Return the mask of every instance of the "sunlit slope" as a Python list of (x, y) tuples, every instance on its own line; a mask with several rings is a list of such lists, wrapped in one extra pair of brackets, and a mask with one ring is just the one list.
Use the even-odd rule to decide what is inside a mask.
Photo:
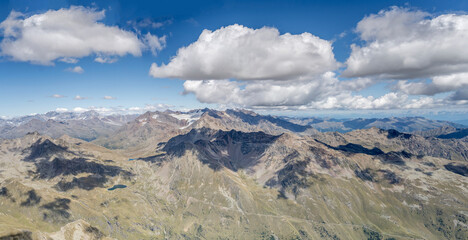
[[(327, 142), (293, 134), (271, 135), (260, 132), (223, 131), (201, 128), (173, 138), (153, 151), (154, 155), (144, 158), (129, 159), (113, 151), (71, 138), (52, 139), (32, 133), (21, 139), (7, 140), (0, 143), (1, 190), (0, 195), (0, 236), (29, 233), (32, 238), (48, 237), (69, 238), (74, 234), (81, 234), (97, 239), (105, 237), (127, 239), (341, 239), (467, 239), (468, 181), (464, 171), (467, 162), (428, 156), (418, 156), (384, 148), (377, 150), (366, 145), (331, 144), (340, 140)], [(125, 185), (125, 188), (107, 189), (115, 185)]]

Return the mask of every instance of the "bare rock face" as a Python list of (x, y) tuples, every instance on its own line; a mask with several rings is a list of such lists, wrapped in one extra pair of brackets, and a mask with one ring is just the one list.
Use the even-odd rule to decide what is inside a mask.
[(18, 230), (20, 231), (11, 231), (11, 233), (7, 233), (2, 236), (0, 236), (0, 239), (5, 240), (33, 240), (33, 236), (32, 232), (28, 231), (24, 231)]
[(110, 239), (105, 237), (103, 233), (97, 228), (92, 226), (84, 220), (77, 220), (77, 221), (69, 223), (61, 228), (60, 231), (50, 234), (49, 233), (49, 237), (53, 239), (60, 239), (73, 240), (78, 239), (89, 240), (93, 240)]
[(14, 230), (10, 233), (0, 236), (0, 239), (5, 240), (33, 240), (37, 239), (46, 240), (102, 240), (107, 240), (113, 239), (107, 237), (97, 228), (92, 226), (84, 220), (79, 220), (69, 223), (64, 226), (58, 231), (53, 233), (37, 232), (33, 233), (29, 231), (25, 230)]

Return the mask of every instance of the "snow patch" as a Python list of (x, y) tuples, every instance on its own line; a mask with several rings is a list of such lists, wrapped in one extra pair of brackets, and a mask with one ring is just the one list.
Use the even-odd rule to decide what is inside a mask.
[(200, 118), (203, 113), (202, 111), (196, 111), (196, 112), (178, 113), (173, 113), (169, 115), (179, 120), (185, 120), (187, 123), (187, 125), (180, 128), (180, 129), (184, 129), (188, 127)]
[(143, 125), (147, 124), (148, 119), (139, 119), (138, 122), (142, 125), (140, 126), (145, 126)]

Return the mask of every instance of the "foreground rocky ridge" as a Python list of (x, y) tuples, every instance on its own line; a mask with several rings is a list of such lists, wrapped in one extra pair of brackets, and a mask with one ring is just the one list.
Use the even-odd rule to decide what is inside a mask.
[[(468, 187), (466, 155), (451, 153), (466, 151), (466, 141), (462, 139), (447, 140), (423, 137), (378, 129), (360, 130), (345, 134), (334, 133), (306, 135), (289, 132), (277, 134), (255, 131), (223, 130), (204, 127), (187, 127), (189, 119), (182, 119), (179, 125), (186, 131), (156, 145), (150, 154), (146, 153), (129, 158), (118, 151), (105, 148), (66, 136), (56, 139), (34, 133), (18, 139), (0, 141), (0, 236), (27, 236), (33, 238), (71, 239), (73, 234), (88, 236), (91, 240), (107, 237), (122, 239), (151, 239), (218, 238), (259, 239), (263, 238), (302, 239), (466, 239), (468, 232)], [(427, 146), (435, 146), (440, 150), (432, 151)]]

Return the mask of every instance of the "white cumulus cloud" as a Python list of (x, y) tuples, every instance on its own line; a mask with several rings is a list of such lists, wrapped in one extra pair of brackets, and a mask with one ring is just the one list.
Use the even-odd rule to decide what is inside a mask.
[(430, 82), (422, 81), (399, 81), (396, 86), (396, 90), (397, 89), (408, 94), (415, 95), (433, 95), (444, 92), (448, 92), (462, 89), (468, 86), (468, 73), (458, 73), (456, 74), (445, 75), (433, 77)]
[[(158, 78), (177, 78), (185, 80), (184, 85), (184, 94), (194, 94), (198, 101), (205, 103), (221, 104), (225, 106), (238, 106), (252, 108), (313, 109), (353, 109), (357, 110), (386, 109), (402, 109), (427, 108), (435, 106), (440, 103), (431, 98), (425, 97), (413, 97), (402, 91), (385, 93), (380, 96), (362, 96), (358, 92), (376, 83), (375, 78), (357, 77), (347, 80), (340, 80), (334, 72), (340, 65), (335, 59), (331, 42), (319, 38), (309, 33), (305, 33), (297, 35), (287, 34), (281, 35), (277, 29), (264, 27), (260, 29), (253, 29), (238, 25), (231, 25), (214, 31), (204, 30), (198, 40), (186, 47), (180, 48), (177, 53), (168, 64), (159, 65), (153, 64), (150, 70), (152, 76)], [(382, 34), (382, 37), (393, 34)], [(366, 39), (374, 38), (366, 35)]]
[(185, 93), (193, 93), (199, 101), (206, 103), (237, 104), (244, 106), (292, 106), (303, 105), (326, 98), (327, 96), (339, 94), (343, 91), (357, 90), (362, 87), (362, 83), (355, 83), (363, 80), (343, 81), (339, 81), (332, 72), (328, 72), (314, 79), (310, 80), (276, 81), (262, 80), (242, 82), (229, 80), (191, 80), (185, 81), (184, 86)]
[(407, 79), (428, 78), (436, 76), (452, 74), (468, 70), (468, 15), (462, 14), (445, 14), (433, 17), (428, 13), (420, 11), (414, 11), (404, 8), (394, 7), (388, 10), (384, 10), (366, 17), (357, 24), (356, 31), (365, 43), (361, 46), (355, 44), (351, 46), (352, 52), (346, 63), (347, 67), (343, 73), (344, 77), (369, 76), (381, 78), (400, 79)]
[(140, 40), (136, 33), (121, 29), (116, 26), (108, 26), (101, 22), (105, 16), (105, 11), (98, 11), (95, 9), (78, 6), (71, 6), (73, 7), (56, 10), (50, 10), (44, 13), (29, 15), (18, 12), (12, 11), (8, 17), (4, 21), (0, 23), (0, 28), (3, 38), (0, 44), (1, 51), (1, 55), (6, 56), (15, 61), (22, 61), (45, 65), (53, 65), (54, 61), (58, 60), (69, 63), (76, 63), (78, 58), (85, 57), (94, 54), (98, 55), (96, 61), (110, 59), (115, 59), (115, 57), (130, 54), (134, 56), (140, 56), (145, 48), (159, 50), (151, 41), (152, 46), (146, 46), (144, 40)]
[(296, 35), (287, 33), (281, 35), (276, 28), (266, 27), (255, 29), (235, 24), (212, 31), (205, 29), (196, 41), (188, 46), (179, 49), (177, 53), (168, 64), (157, 65), (153, 63), (150, 70), (150, 75), (156, 78), (177, 78), (185, 80), (219, 80), (226, 79), (249, 80), (280, 80), (303, 79), (307, 77), (323, 74), (325, 72), (335, 70), (338, 65), (334, 57), (331, 41), (321, 39), (309, 33), (304, 33)]

